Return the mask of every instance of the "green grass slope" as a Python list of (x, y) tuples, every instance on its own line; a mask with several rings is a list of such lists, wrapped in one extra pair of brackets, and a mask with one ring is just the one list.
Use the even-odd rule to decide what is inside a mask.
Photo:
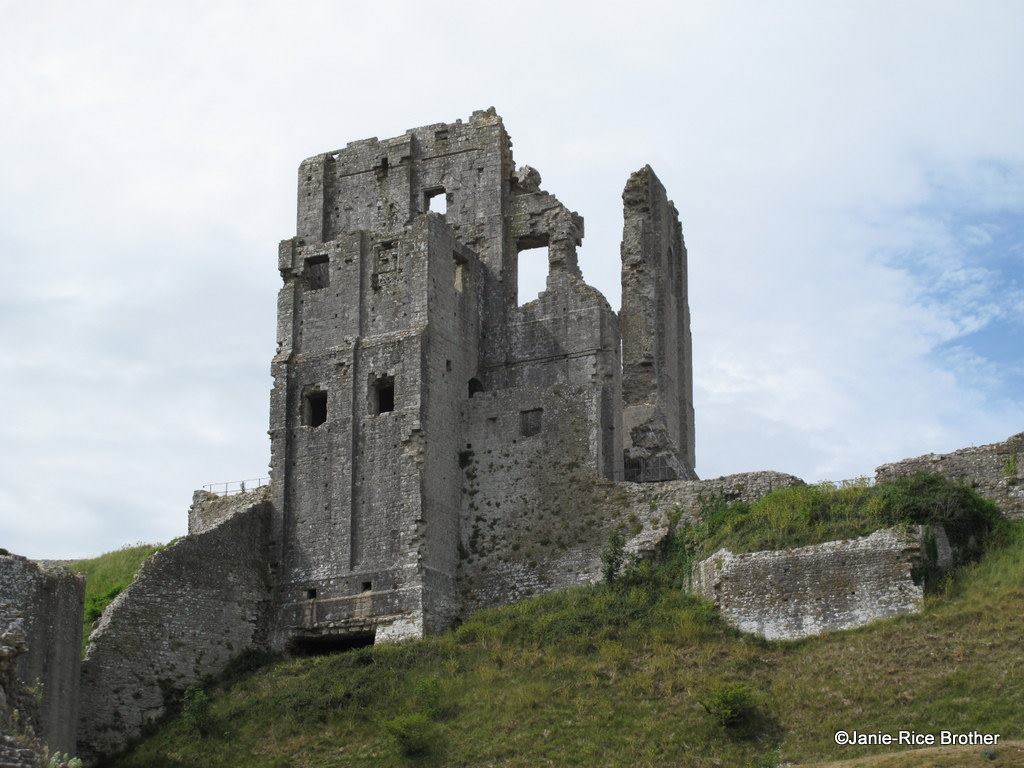
[[(476, 614), (454, 631), (421, 641), (379, 646), (334, 655), (281, 661), (246, 672), (239, 668), (204, 691), (191, 691), (182, 713), (165, 722), (128, 753), (109, 763), (110, 768), (338, 766), (773, 766), (784, 760), (803, 764), (882, 755), (884, 747), (836, 747), (832, 738), (836, 730), (935, 732), (942, 729), (1000, 733), (1004, 740), (1024, 737), (1024, 524), (1005, 525), (980, 561), (965, 566), (928, 599), (923, 613), (799, 642), (771, 643), (740, 635), (723, 625), (713, 607), (678, 590), (679, 564), (693, 556), (678, 546), (658, 568), (635, 567), (613, 584), (568, 590)], [(737, 724), (727, 726), (707, 711), (723, 700), (744, 710)], [(963, 765), (975, 765), (979, 750), (965, 753)]]
[(83, 623), (83, 652), (93, 624), (112, 600), (131, 583), (143, 562), (160, 549), (161, 545), (140, 544), (109, 552), (94, 558), (80, 560), (67, 564), (70, 569), (85, 576), (85, 609)]

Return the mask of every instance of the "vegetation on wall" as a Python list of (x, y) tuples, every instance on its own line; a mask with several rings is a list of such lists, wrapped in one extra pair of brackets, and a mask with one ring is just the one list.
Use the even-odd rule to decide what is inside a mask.
[(1005, 523), (997, 507), (967, 486), (934, 474), (918, 474), (877, 485), (849, 483), (837, 488), (829, 484), (792, 486), (776, 489), (756, 502), (728, 502), (720, 498), (704, 499), (700, 523), (679, 528), (694, 559), (701, 559), (724, 547), (736, 553), (789, 548), (866, 535), (881, 528), (917, 524), (942, 525), (952, 545), (960, 550), (964, 559), (976, 557), (991, 537), (1000, 535)]
[(113, 599), (130, 584), (144, 561), (161, 548), (161, 545), (145, 544), (138, 544), (107, 553), (94, 558), (79, 560), (69, 564), (70, 570), (85, 575), (85, 607), (83, 631), (83, 653), (94, 623)]

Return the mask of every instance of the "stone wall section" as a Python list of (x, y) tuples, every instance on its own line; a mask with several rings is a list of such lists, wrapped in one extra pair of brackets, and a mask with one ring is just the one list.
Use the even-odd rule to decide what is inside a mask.
[(87, 761), (118, 751), (140, 735), (144, 726), (160, 718), (187, 687), (219, 673), (240, 653), (264, 645), (269, 590), (266, 556), (270, 510), (265, 488), (233, 498), (238, 511), (204, 532), (185, 537), (158, 552), (143, 564), (133, 583), (108, 606), (91, 634), (82, 668), (78, 752)]
[(269, 488), (265, 486), (251, 491), (226, 495), (221, 495), (202, 490), (196, 490), (193, 495), (193, 501), (188, 511), (188, 534), (193, 535), (206, 532), (241, 511), (253, 505), (256, 500), (267, 500), (269, 496)]
[(980, 494), (997, 504), (1009, 518), (1024, 519), (1024, 433), (1018, 433), (1000, 443), (964, 448), (945, 454), (930, 454), (880, 466), (876, 470), (876, 482), (883, 482), (921, 472), (941, 474), (951, 479), (968, 483)]
[(692, 351), (688, 297), (687, 254), (677, 211), (650, 165), (630, 176), (623, 193), (624, 221), (621, 255), (622, 306), (620, 316), (622, 335), (622, 390), (627, 468), (636, 476), (631, 478), (643, 482), (677, 479), (696, 479), (692, 377)]
[[(702, 499), (722, 496), (730, 500), (755, 501), (775, 488), (803, 483), (797, 477), (775, 472), (746, 473), (702, 481), (675, 481), (659, 483), (616, 483), (598, 476), (584, 461), (586, 399), (579, 392), (556, 389), (535, 391), (532, 401), (507, 389), (473, 402), (480, 409), (471, 449), (464, 456), (464, 500), (460, 550), (464, 611), (509, 603), (533, 595), (601, 580), (600, 552), (614, 531), (627, 537), (626, 550), (649, 556), (668, 533), (670, 515), (682, 513), (681, 524), (698, 519)], [(518, 418), (519, 408), (542, 404), (546, 430), (534, 437), (522, 438)]]
[(918, 611), (923, 598), (923, 587), (913, 581), (912, 572), (920, 558), (924, 532), (921, 526), (908, 529), (894, 528), (879, 530), (867, 536), (792, 549), (735, 554), (724, 548), (697, 564), (693, 576), (693, 591), (715, 603), (728, 623), (742, 631), (757, 634), (772, 640), (791, 640), (864, 625), (876, 620)]
[(9, 624), (19, 622), (28, 650), (18, 655), (14, 666), (21, 683), (39, 698), (37, 732), (52, 751), (73, 752), (75, 747), (75, 726), (78, 702), (84, 594), (84, 579), (60, 566), (46, 567), (17, 555), (0, 555), (0, 621)]
[(4, 768), (43, 768), (46, 762), (46, 748), (35, 732), (35, 726), (38, 721), (38, 709), (34, 695), (25, 686), (14, 669), (18, 660), (28, 649), (21, 618), (15, 618), (10, 611), (9, 604), (0, 603), (0, 765)]

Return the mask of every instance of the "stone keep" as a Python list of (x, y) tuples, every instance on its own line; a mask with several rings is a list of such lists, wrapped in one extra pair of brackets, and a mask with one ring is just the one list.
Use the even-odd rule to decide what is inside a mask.
[[(583, 219), (541, 188), (537, 171), (513, 165), (510, 139), (494, 109), (474, 113), (468, 122), (429, 125), (383, 141), (373, 138), (306, 159), (299, 169), (297, 234), (280, 245), (277, 351), (272, 363), (271, 434), (272, 516), (270, 562), (275, 592), (270, 644), (278, 648), (420, 635), (449, 626), (462, 611), (468, 529), (482, 500), (500, 505), (487, 513), (514, 522), (530, 502), (539, 467), (569, 464), (592, 477), (639, 482), (695, 478), (690, 338), (685, 248), (676, 211), (650, 166), (631, 176), (625, 191), (622, 322), (602, 295), (583, 281), (575, 253), (584, 233)], [(518, 257), (523, 250), (547, 247), (549, 268), (546, 289), (536, 300), (520, 306), (517, 294)], [(578, 476), (544, 477), (544, 493), (571, 492)], [(472, 461), (481, 444), (502, 452), (501, 466)], [(444, 214), (430, 211), (442, 199)]]

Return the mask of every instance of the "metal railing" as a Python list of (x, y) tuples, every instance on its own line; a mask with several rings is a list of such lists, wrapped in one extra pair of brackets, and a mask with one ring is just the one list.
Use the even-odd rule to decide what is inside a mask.
[(808, 482), (809, 485), (829, 485), (837, 489), (853, 487), (870, 487), (875, 485), (875, 478), (867, 475), (858, 477), (839, 480), (831, 480), (827, 479), (814, 482)]
[(253, 490), (269, 484), (270, 480), (269, 476), (249, 479), (211, 483), (202, 486), (202, 490), (221, 496), (228, 496)]
[(680, 479), (680, 470), (677, 463), (669, 461), (663, 455), (649, 458), (626, 459), (622, 471), (613, 473), (613, 480), (639, 483), (644, 482), (659, 482)]

